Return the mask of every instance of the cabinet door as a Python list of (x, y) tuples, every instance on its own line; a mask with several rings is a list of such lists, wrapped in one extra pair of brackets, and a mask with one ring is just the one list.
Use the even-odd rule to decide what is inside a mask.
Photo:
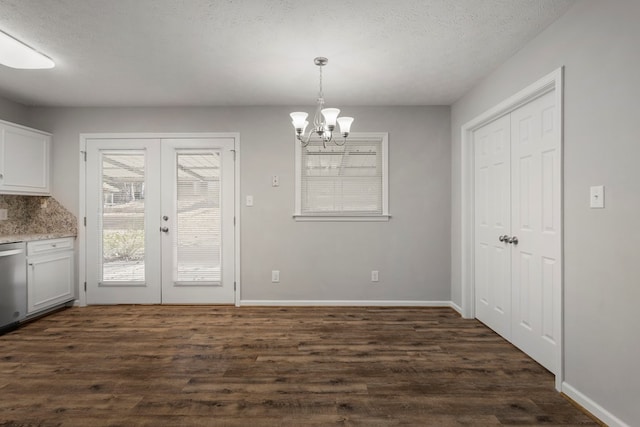
[(48, 195), (50, 191), (50, 146), (51, 136), (25, 128), (6, 124), (0, 124), (1, 133), (0, 144), (0, 193), (9, 194), (33, 194)]
[(62, 251), (54, 254), (38, 256), (28, 258), (27, 280), (28, 286), (28, 312), (29, 314), (52, 307), (61, 303), (67, 302), (73, 299), (73, 251)]

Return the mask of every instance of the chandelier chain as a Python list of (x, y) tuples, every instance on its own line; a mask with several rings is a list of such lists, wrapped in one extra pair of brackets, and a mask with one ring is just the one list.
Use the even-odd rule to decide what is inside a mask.
[(320, 98), (324, 98), (323, 89), (323, 79), (322, 66), (320, 66), (319, 69), (319, 96)]

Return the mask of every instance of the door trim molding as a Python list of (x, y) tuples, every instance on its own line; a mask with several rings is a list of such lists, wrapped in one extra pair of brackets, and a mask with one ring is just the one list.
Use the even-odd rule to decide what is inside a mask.
[[(461, 256), (458, 267), (461, 273), (461, 313), (464, 318), (475, 318), (474, 249), (474, 169), (473, 132), (488, 123), (555, 89), (555, 103), (558, 107), (554, 118), (560, 126), (561, 207), (561, 221), (560, 225), (561, 243), (563, 248), (563, 182), (563, 69), (562, 66), (461, 126), (461, 167), (460, 171), (461, 183), (461, 234), (460, 238)], [(555, 383), (558, 392), (562, 387), (564, 366), (563, 361), (564, 348), (563, 343), (563, 284), (564, 274), (563, 251), (561, 248), (561, 283), (554, 296), (559, 302), (559, 313), (554, 313), (554, 321), (560, 332), (558, 339), (559, 347), (557, 363), (558, 370)]]
[(87, 305), (85, 285), (86, 281), (86, 229), (84, 225), (84, 219), (86, 215), (86, 163), (87, 139), (169, 139), (174, 138), (178, 139), (201, 138), (233, 138), (235, 151), (234, 174), (235, 184), (234, 205), (236, 224), (234, 228), (235, 258), (234, 281), (236, 286), (235, 291), (235, 306), (240, 306), (241, 285), (240, 276), (240, 174), (240, 134), (236, 132), (173, 133), (80, 133), (79, 138), (79, 181), (78, 232), (77, 240), (78, 248), (78, 265), (77, 269), (78, 285), (78, 294), (74, 305), (83, 307)]

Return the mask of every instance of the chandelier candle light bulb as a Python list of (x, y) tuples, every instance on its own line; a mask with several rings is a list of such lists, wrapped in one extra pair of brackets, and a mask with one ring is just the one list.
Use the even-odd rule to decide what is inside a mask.
[[(322, 141), (325, 148), (327, 143), (332, 142), (339, 146), (344, 145), (349, 134), (351, 125), (354, 119), (351, 117), (338, 117), (340, 113), (340, 109), (336, 108), (324, 108), (324, 98), (322, 84), (322, 67), (327, 64), (328, 59), (323, 57), (316, 57), (313, 62), (319, 67), (320, 78), (319, 79), (319, 91), (317, 101), (317, 106), (313, 121), (313, 125), (309, 134), (305, 136), (306, 127), (310, 124), (307, 120), (308, 114), (305, 112), (297, 112), (289, 113), (292, 119), (292, 123), (295, 130), (297, 139), (306, 147), (309, 143), (314, 134)], [(337, 122), (340, 127), (340, 133), (343, 138), (342, 142), (333, 138), (333, 133)]]

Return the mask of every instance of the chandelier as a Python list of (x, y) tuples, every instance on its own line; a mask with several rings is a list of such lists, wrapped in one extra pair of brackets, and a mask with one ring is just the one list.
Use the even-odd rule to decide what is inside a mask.
[[(332, 142), (339, 146), (344, 145), (350, 132), (350, 128), (354, 118), (350, 117), (338, 117), (340, 110), (336, 108), (324, 108), (324, 99), (322, 83), (322, 67), (327, 64), (328, 59), (324, 57), (315, 57), (314, 62), (319, 68), (319, 91), (317, 101), (317, 105), (313, 121), (313, 125), (308, 135), (304, 135), (309, 122), (307, 121), (308, 113), (304, 112), (294, 112), (290, 113), (297, 138), (305, 148), (315, 134), (323, 143), (325, 149), (328, 142)], [(334, 137), (334, 131), (336, 127), (336, 121), (340, 127), (340, 133), (343, 138), (341, 141)]]

